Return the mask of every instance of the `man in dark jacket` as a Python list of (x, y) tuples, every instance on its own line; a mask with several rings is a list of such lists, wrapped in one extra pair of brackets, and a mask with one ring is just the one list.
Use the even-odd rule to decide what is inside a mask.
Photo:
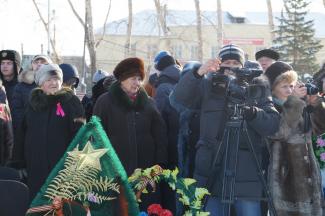
[[(249, 145), (242, 132), (239, 137), (238, 156), (239, 157), (235, 158), (237, 148), (235, 148), (236, 140), (234, 134), (230, 134), (229, 139), (229, 144), (230, 148), (228, 153), (227, 162), (228, 166), (226, 171), (224, 170), (225, 162), (225, 139), (223, 138), (225, 126), (233, 110), (227, 107), (234, 102), (229, 102), (228, 92), (224, 85), (216, 83), (212, 78), (222, 74), (229, 78), (233, 76), (232, 71), (229, 69), (234, 67), (241, 68), (244, 61), (244, 51), (235, 45), (230, 44), (223, 47), (219, 53), (219, 57), (222, 61), (215, 59), (210, 60), (202, 65), (197, 64), (193, 67), (192, 71), (184, 75), (175, 88), (171, 96), (181, 104), (193, 109), (197, 108), (198, 101), (201, 110), (200, 131), (200, 138), (197, 144), (197, 149), (194, 176), (200, 186), (209, 188), (211, 195), (205, 204), (205, 210), (210, 212), (210, 215), (214, 216), (227, 215), (224, 208), (225, 204), (220, 198), (223, 196), (222, 189), (226, 184), (231, 185), (232, 180), (234, 188), (230, 188), (226, 186), (226, 190), (234, 189), (234, 205), (237, 215), (244, 215), (257, 216), (261, 215), (260, 202), (263, 190), (261, 182), (258, 176), (256, 164), (251, 154)], [(262, 137), (275, 133), (277, 131), (279, 123), (279, 115), (274, 107), (271, 99), (269, 90), (265, 88), (265, 95), (254, 99), (249, 98), (245, 101), (247, 105), (242, 108), (243, 117), (247, 125), (248, 134), (255, 151), (256, 151), (259, 163), (262, 159), (261, 150), (263, 146)], [(229, 199), (230, 193), (225, 192), (227, 196), (223, 198)], [(237, 166), (235, 175), (235, 166)], [(219, 155), (217, 153), (220, 148)], [(227, 177), (223, 176), (227, 173)]]
[(0, 53), (0, 59), (1, 65), (0, 76), (3, 82), (3, 86), (5, 87), (7, 97), (10, 109), (11, 109), (12, 105), (11, 106), (12, 102), (13, 93), (14, 89), (18, 82), (17, 80), (21, 67), (21, 59), (20, 55), (17, 51), (13, 50), (1, 50)]
[[(167, 167), (171, 169), (175, 169), (178, 165), (177, 154), (177, 145), (179, 125), (179, 116), (177, 112), (170, 104), (169, 100), (169, 96), (174, 87), (178, 81), (180, 76), (181, 69), (179, 65), (177, 65), (175, 59), (171, 55), (167, 54), (159, 58), (156, 62), (155, 67), (158, 71), (158, 77), (156, 85), (156, 94), (154, 98), (158, 109), (165, 122), (167, 127), (168, 147), (168, 162)], [(175, 201), (175, 193), (169, 188), (167, 184), (162, 183), (163, 206), (168, 209), (174, 212), (176, 211)]]

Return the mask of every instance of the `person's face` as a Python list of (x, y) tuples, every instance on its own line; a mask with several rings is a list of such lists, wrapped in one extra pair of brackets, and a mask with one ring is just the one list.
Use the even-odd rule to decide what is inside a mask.
[(77, 78), (73, 77), (72, 78), (66, 81), (62, 84), (63, 86), (68, 87), (72, 89), (74, 89), (77, 82)]
[(32, 69), (33, 71), (37, 71), (43, 64), (48, 64), (48, 63), (45, 59), (41, 58), (37, 59), (36, 60), (32, 62)]
[(264, 72), (265, 72), (268, 67), (276, 61), (268, 57), (262, 57), (257, 60), (260, 64)]
[(121, 86), (124, 91), (129, 95), (134, 95), (138, 92), (142, 82), (142, 80), (140, 76), (131, 76), (133, 77), (129, 77), (129, 78), (122, 81), (121, 82)]
[(1, 63), (1, 71), (4, 77), (9, 77), (14, 75), (14, 62), (10, 60), (2, 60)]
[(61, 81), (58, 77), (54, 76), (53, 76), (48, 79), (49, 80), (44, 81), (42, 85), (41, 84), (41, 89), (43, 90), (45, 94), (50, 95), (54, 94), (60, 90), (62, 85)]
[[(240, 62), (236, 60), (230, 59), (223, 61), (222, 62), (220, 65), (220, 67), (225, 67), (234, 68), (238, 67), (236, 68), (242, 68), (242, 66)], [(235, 75), (234, 72), (230, 71), (232, 70), (226, 69), (225, 68), (224, 74), (226, 75), (230, 75), (234, 76)]]
[(279, 99), (284, 101), (287, 100), (288, 96), (290, 96), (293, 92), (294, 88), (296, 84), (295, 82), (288, 83), (287, 81), (283, 81), (279, 83), (274, 87), (274, 88), (272, 92), (275, 97)]

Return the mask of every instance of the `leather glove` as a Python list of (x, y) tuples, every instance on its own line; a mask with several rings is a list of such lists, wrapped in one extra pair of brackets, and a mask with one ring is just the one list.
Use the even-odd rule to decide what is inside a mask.
[(254, 119), (256, 116), (257, 111), (256, 107), (252, 106), (245, 106), (242, 108), (243, 114), (243, 116), (246, 121), (250, 121)]

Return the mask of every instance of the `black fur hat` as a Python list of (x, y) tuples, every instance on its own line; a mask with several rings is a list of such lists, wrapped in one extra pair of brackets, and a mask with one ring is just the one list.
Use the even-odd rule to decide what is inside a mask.
[(265, 49), (261, 50), (257, 52), (256, 51), (255, 58), (257, 60), (262, 57), (267, 57), (272, 59), (276, 61), (278, 61), (280, 57), (278, 52), (275, 51), (271, 49)]
[(135, 57), (131, 58), (127, 58), (118, 63), (113, 72), (114, 75), (118, 81), (122, 81), (132, 76), (139, 75), (143, 81), (145, 77), (144, 64), (143, 60), (139, 58)]
[(21, 65), (21, 57), (19, 53), (17, 51), (13, 50), (1, 50), (0, 53), (0, 63), (3, 60), (10, 60), (14, 62), (15, 64), (15, 74), (17, 74), (17, 76), (20, 71)]
[(293, 70), (293, 69), (290, 65), (285, 62), (279, 61), (276, 62), (272, 64), (267, 69), (264, 74), (266, 75), (270, 83), (272, 87), (274, 83), (274, 82), (278, 76), (288, 71)]

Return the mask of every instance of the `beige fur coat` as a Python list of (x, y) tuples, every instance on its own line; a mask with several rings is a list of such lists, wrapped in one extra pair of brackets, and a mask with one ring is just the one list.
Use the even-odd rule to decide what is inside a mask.
[(294, 96), (290, 96), (283, 106), (279, 131), (275, 135), (270, 138), (269, 146), (271, 155), (269, 169), (269, 176), (268, 180), (275, 207), (278, 216), (321, 216), (323, 199), (321, 184), (320, 170), (314, 155), (311, 140), (311, 132), (303, 133), (304, 118), (302, 114), (303, 110), (306, 105), (304, 101)]

